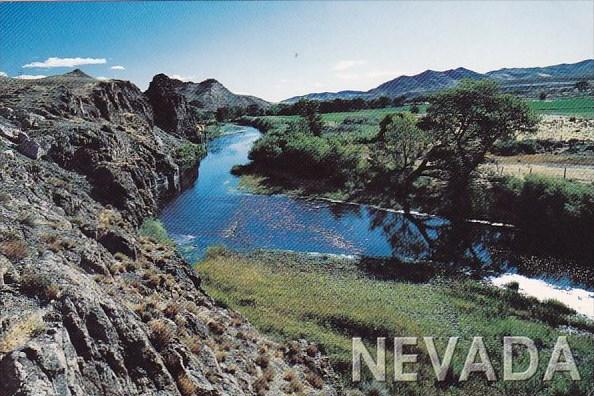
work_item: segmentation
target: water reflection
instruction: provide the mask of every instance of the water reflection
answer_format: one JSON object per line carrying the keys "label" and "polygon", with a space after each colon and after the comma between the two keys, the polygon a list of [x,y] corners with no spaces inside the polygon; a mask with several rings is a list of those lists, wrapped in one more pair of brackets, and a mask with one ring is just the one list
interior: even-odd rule
{"label": "water reflection", "polygon": [[211,142],[208,155],[200,164],[198,181],[163,208],[161,219],[187,259],[193,263],[203,257],[208,246],[221,244],[233,249],[246,251],[262,248],[365,257],[361,263],[375,276],[424,281],[438,274],[464,274],[481,278],[504,273],[517,273],[531,277],[547,277],[560,283],[592,286],[592,270],[547,259],[534,259],[518,253],[516,233],[513,229],[463,221],[453,223],[440,217],[406,214],[364,206],[292,198],[280,195],[272,196],[246,194],[238,188],[238,178],[230,174],[232,165],[247,163],[249,149],[260,133],[252,128],[242,128],[244,132],[223,136]]}

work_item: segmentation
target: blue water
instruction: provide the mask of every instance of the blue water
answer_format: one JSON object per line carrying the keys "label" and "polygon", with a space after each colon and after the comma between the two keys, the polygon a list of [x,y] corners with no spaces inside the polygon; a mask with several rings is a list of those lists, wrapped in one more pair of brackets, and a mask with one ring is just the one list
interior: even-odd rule
{"label": "blue water", "polygon": [[[519,265],[518,254],[513,250],[514,231],[507,228],[475,223],[451,224],[446,220],[435,216],[413,216],[362,206],[293,198],[282,195],[254,195],[238,189],[239,178],[229,172],[234,165],[247,163],[249,150],[260,134],[255,128],[237,126],[232,132],[209,142],[208,155],[200,162],[197,181],[163,208],[160,218],[181,252],[189,262],[194,263],[204,257],[207,247],[214,245],[223,245],[234,250],[249,251],[256,249],[271,249],[355,256],[390,257],[394,266],[402,262],[409,272],[412,268],[406,263],[427,263],[434,267],[445,266],[464,273],[489,279],[495,284],[506,277],[515,276],[514,280],[525,279],[520,284],[520,290],[541,299],[558,298],[579,312],[584,312],[584,307],[594,306],[594,289],[587,280],[588,274],[577,278],[566,273],[571,266],[563,265],[560,270]],[[531,279],[541,279],[549,288],[540,288],[536,294],[529,286]],[[559,297],[559,290],[563,291],[565,298]]]}
{"label": "blue water", "polygon": [[[200,163],[197,182],[173,200],[162,211],[161,220],[188,260],[194,262],[203,256],[207,247],[213,245],[222,245],[236,250],[245,251],[260,248],[347,255],[399,257],[402,261],[429,260],[436,254],[435,241],[443,237],[448,225],[446,220],[435,217],[411,217],[396,213],[390,213],[368,207],[332,203],[318,200],[297,199],[281,195],[253,195],[238,189],[239,178],[229,173],[233,165],[248,163],[248,151],[260,134],[255,128],[238,126],[234,133],[227,134],[212,141],[209,145],[208,156]],[[446,246],[464,257],[478,256],[483,264],[491,262],[490,254],[481,240],[485,233],[481,231],[476,235],[477,241],[470,241],[466,247]],[[499,239],[500,231],[484,226],[469,226],[474,239],[475,230],[482,228],[488,231],[488,241]]]}

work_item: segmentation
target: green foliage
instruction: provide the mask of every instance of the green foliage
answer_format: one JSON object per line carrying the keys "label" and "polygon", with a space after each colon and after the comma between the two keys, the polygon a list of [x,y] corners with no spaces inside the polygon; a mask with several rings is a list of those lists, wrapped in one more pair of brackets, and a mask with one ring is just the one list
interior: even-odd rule
{"label": "green foliage", "polygon": [[272,130],[257,141],[249,153],[249,157],[258,168],[273,171],[280,171],[289,172],[300,177],[321,178],[327,178],[338,184],[344,183],[348,177],[353,175],[358,167],[360,156],[359,147],[344,140],[312,135],[307,132],[308,126],[297,120],[287,126],[287,131],[279,130]]}
{"label": "green foliage", "polygon": [[502,218],[515,224],[522,228],[527,235],[525,243],[526,248],[538,249],[542,253],[576,259],[590,264],[594,258],[594,203],[594,185],[575,182],[556,177],[548,177],[537,175],[529,175],[522,179],[511,177],[507,177],[495,182],[493,190],[492,216]]}
{"label": "green foliage", "polygon": [[158,243],[165,245],[173,246],[174,242],[170,239],[168,234],[160,220],[149,218],[144,220],[138,232],[141,236],[149,238]]}
{"label": "green foliage", "polygon": [[321,117],[319,113],[319,104],[315,101],[310,101],[302,100],[297,103],[296,107],[298,114],[304,118],[307,124],[308,131],[315,136],[320,136],[323,128],[322,121]]}
{"label": "green foliage", "polygon": [[175,151],[174,156],[174,161],[178,164],[183,168],[187,168],[193,166],[206,154],[206,150],[204,146],[200,144],[188,143],[184,143]]}

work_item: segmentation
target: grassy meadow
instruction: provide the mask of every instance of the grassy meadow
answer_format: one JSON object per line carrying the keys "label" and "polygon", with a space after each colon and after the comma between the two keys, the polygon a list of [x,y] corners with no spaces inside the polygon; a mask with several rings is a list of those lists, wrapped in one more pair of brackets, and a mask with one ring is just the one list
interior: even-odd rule
{"label": "grassy meadow", "polygon": [[[594,323],[574,316],[572,311],[555,301],[540,303],[534,299],[523,297],[513,290],[500,289],[472,280],[451,280],[437,277],[425,283],[408,282],[404,280],[376,279],[358,262],[348,259],[262,251],[243,255],[212,247],[204,261],[195,265],[208,293],[221,303],[241,312],[260,330],[282,341],[304,338],[316,343],[328,355],[346,387],[356,387],[351,382],[351,337],[363,337],[374,356],[375,352],[370,343],[377,337],[414,336],[437,336],[436,345],[441,356],[449,336],[461,336],[446,383],[436,382],[422,339],[414,353],[419,353],[419,363],[414,366],[421,380],[416,383],[394,383],[389,379],[387,384],[363,385],[367,395],[395,394],[400,395],[483,395],[487,394],[518,395],[586,395],[593,389],[594,343],[591,333]],[[529,381],[511,382],[500,381],[502,374],[502,336],[521,335],[532,338],[539,348],[540,365],[537,374]],[[564,374],[557,374],[550,383],[543,383],[542,377],[557,335],[570,334],[569,342],[583,380],[574,383]],[[457,382],[473,336],[483,336],[498,378],[497,382],[489,383],[479,375],[472,375],[468,382]],[[515,362],[518,371],[528,363],[519,357]],[[388,340],[387,363],[393,359],[390,349],[392,344]],[[387,364],[387,377],[391,379],[392,367]],[[572,331],[559,330],[564,326],[571,326]]]}
{"label": "grassy meadow", "polygon": [[541,114],[558,115],[573,116],[587,118],[594,118],[594,98],[590,97],[579,97],[575,98],[564,98],[540,101],[534,100],[529,102],[530,107],[535,111]]}

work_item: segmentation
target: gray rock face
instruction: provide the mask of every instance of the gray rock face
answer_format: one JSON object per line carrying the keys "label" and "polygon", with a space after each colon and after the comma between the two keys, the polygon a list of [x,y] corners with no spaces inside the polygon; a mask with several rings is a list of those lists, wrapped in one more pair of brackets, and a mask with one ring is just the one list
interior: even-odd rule
{"label": "gray rock face", "polygon": [[40,158],[43,154],[43,150],[38,143],[31,139],[25,139],[17,146],[17,150],[24,155],[32,159],[36,160]]}
{"label": "gray rock face", "polygon": [[[169,152],[185,141],[153,128],[146,100],[134,88],[112,101],[109,91],[127,86],[119,83],[112,87],[78,74],[35,83],[1,79],[0,84],[0,108],[15,109],[1,114],[25,112],[44,115],[35,126],[21,122],[17,117],[0,119],[14,128],[24,128],[30,140],[49,148],[47,155],[35,161],[23,156],[2,156],[0,163],[0,367],[0,395],[85,395],[109,396],[150,395],[280,395],[290,392],[283,373],[291,369],[303,386],[304,394],[337,395],[331,369],[323,355],[308,356],[306,342],[283,346],[265,339],[241,315],[217,305],[201,290],[199,277],[174,249],[138,235],[137,228],[144,217],[154,216],[169,180],[180,176]],[[315,374],[325,380],[317,389],[305,379]],[[267,368],[254,363],[261,354],[269,357]]]}

